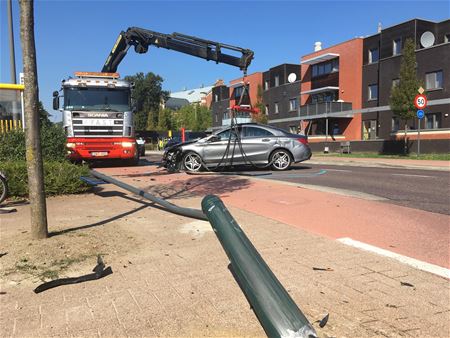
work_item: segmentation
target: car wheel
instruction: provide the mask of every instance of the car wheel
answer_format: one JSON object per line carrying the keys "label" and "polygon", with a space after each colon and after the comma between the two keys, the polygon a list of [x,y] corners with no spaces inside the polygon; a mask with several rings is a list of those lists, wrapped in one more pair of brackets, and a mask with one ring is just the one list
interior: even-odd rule
{"label": "car wheel", "polygon": [[184,155],[183,160],[183,167],[186,171],[193,172],[198,172],[201,170],[202,166],[202,160],[200,156],[194,152],[189,152]]}
{"label": "car wheel", "polygon": [[279,171],[287,170],[290,166],[292,162],[290,154],[285,150],[280,149],[273,152],[270,158],[271,165],[272,169]]}

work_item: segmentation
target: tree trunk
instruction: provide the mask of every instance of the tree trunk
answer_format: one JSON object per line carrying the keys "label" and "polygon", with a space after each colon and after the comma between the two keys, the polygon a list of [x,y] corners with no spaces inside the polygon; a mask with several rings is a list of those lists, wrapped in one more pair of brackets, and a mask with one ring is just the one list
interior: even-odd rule
{"label": "tree trunk", "polygon": [[40,138],[39,113],[38,110],[38,88],[35,45],[34,32],[34,5],[33,0],[19,0],[20,8],[20,31],[24,76],[24,104],[26,144],[26,155],[28,179],[29,196],[31,209],[31,230],[32,238],[37,239],[46,238],[48,234],[46,204],[44,186],[43,165]]}
{"label": "tree trunk", "polygon": [[404,155],[406,156],[408,153],[408,148],[407,131],[408,127],[407,122],[407,120],[405,120],[404,137]]}

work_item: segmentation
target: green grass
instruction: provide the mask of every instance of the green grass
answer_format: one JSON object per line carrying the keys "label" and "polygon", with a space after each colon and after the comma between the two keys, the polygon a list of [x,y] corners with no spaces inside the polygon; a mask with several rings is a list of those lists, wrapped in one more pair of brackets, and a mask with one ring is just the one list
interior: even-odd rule
{"label": "green grass", "polygon": [[70,258],[72,257],[68,257],[58,260],[54,260],[48,264],[44,263],[39,265],[31,264],[27,258],[22,258],[13,266],[15,267],[5,271],[5,276],[15,273],[19,272],[26,275],[37,277],[42,281],[53,280],[59,278],[60,274],[64,272],[68,269],[73,265],[84,261],[98,255],[79,255],[81,256]]}
{"label": "green grass", "polygon": [[435,153],[427,154],[422,154],[418,157],[416,153],[411,153],[408,155],[399,155],[395,154],[395,155],[364,152],[356,152],[350,154],[332,153],[326,154],[318,153],[314,153],[314,157],[326,157],[330,156],[332,157],[355,158],[369,158],[392,159],[396,159],[429,160],[437,160],[450,161],[450,153],[439,154]]}

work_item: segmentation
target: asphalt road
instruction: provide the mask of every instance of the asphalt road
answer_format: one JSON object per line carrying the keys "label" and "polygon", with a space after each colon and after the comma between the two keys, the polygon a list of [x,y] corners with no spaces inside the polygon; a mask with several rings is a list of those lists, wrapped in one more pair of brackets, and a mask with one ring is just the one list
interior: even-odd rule
{"label": "asphalt road", "polygon": [[386,199],[385,202],[443,214],[450,215],[450,173],[441,171],[431,171],[408,169],[362,167],[349,166],[311,165],[306,164],[296,165],[286,172],[273,172],[260,178],[272,179],[296,183],[354,191],[372,195]]}
{"label": "asphalt road", "polygon": [[[382,168],[347,166],[316,165],[306,162],[292,166],[290,170],[282,172],[244,168],[233,168],[232,171],[245,175],[249,175],[265,179],[271,179],[313,186],[320,188],[344,189],[344,195],[347,191],[372,195],[379,198],[383,198],[385,202],[442,214],[450,215],[450,173],[442,171],[421,170],[401,168]],[[152,161],[159,161],[159,156],[152,155],[146,158]]]}

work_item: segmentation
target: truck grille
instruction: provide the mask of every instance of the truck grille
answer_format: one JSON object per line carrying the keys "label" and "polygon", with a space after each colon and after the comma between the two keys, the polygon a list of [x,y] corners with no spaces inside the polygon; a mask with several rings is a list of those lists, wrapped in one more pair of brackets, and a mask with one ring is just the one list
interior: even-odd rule
{"label": "truck grille", "polygon": [[122,136],[123,132],[123,126],[121,125],[116,127],[116,126],[112,127],[108,126],[78,126],[74,125],[74,136],[93,136],[91,137],[100,136]]}
{"label": "truck grille", "polygon": [[74,113],[72,117],[73,133],[75,137],[79,136],[88,137],[112,137],[123,136],[123,118],[117,118],[116,113],[106,116],[102,113],[100,117],[93,113],[89,114],[92,116],[87,116],[88,114],[84,113]]}

